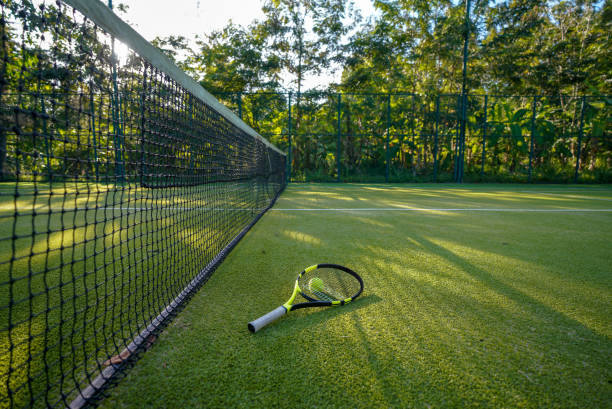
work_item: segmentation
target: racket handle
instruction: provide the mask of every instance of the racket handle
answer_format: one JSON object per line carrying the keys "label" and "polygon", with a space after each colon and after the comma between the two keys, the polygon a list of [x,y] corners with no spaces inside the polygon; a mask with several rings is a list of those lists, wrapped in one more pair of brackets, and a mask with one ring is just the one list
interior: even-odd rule
{"label": "racket handle", "polygon": [[277,320],[286,314],[287,310],[284,306],[280,306],[274,310],[264,315],[249,323],[248,324],[248,328],[253,334],[265,326]]}

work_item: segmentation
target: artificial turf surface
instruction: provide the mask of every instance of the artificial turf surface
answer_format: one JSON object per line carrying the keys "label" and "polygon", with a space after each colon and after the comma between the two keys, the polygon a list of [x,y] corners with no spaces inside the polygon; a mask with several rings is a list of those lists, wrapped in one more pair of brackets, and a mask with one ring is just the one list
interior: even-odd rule
{"label": "artificial turf surface", "polygon": [[[103,402],[102,407],[277,407],[281,408],[464,407],[612,407],[612,188],[608,186],[410,185],[370,185],[290,184],[275,206],[253,228],[182,311]],[[322,261],[347,265],[362,274],[366,288],[361,298],[345,307],[299,310],[255,334],[248,333],[246,323],[283,303],[289,297],[296,274],[305,267]],[[381,210],[339,210],[401,207],[447,209],[487,208],[494,211],[437,210],[403,211]],[[599,212],[571,211],[578,209],[604,210]],[[311,211],[282,209],[337,209]]]}

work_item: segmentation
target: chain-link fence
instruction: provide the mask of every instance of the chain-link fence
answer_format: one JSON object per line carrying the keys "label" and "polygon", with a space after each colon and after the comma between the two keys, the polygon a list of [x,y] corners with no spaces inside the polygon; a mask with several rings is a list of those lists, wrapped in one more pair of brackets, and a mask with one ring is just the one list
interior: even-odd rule
{"label": "chain-link fence", "polygon": [[352,93],[311,92],[298,95],[294,93],[229,93],[218,96],[244,120],[261,134],[287,151],[290,158],[288,174],[292,181],[396,182],[499,182],[606,183],[612,181],[612,165],[611,98],[604,96],[527,96],[505,95],[422,95],[406,93]]}

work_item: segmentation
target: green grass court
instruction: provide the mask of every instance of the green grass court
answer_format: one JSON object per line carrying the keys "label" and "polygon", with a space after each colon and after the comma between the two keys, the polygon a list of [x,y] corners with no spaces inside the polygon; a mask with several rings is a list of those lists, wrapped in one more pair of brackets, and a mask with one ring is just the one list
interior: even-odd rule
{"label": "green grass court", "polygon": [[[272,209],[252,229],[206,283],[102,404],[105,408],[179,407],[380,408],[482,407],[597,408],[612,407],[612,186],[484,185],[357,185],[291,184]],[[363,297],[345,307],[298,310],[254,335],[247,331],[246,323],[285,302],[297,273],[305,267],[320,262],[340,263],[357,270],[366,282]]]}

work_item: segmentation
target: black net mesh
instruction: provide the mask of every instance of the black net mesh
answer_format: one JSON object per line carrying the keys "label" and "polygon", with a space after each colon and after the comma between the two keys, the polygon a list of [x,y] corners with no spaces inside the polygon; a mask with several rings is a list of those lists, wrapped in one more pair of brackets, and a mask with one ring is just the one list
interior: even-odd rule
{"label": "black net mesh", "polygon": [[137,345],[168,312],[209,275],[233,245],[273,202],[285,185],[285,156],[212,108],[154,65],[126,47],[78,11],[60,1],[1,1],[0,7],[0,407],[58,407],[70,405],[100,373],[112,374],[120,368],[128,345]]}

